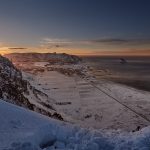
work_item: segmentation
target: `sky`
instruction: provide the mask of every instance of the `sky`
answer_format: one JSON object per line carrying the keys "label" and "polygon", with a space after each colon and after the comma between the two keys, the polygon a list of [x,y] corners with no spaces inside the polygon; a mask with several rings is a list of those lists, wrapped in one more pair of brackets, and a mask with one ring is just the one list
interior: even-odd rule
{"label": "sky", "polygon": [[144,55],[150,55],[150,0],[0,0],[0,52],[1,54],[13,52],[53,52],[74,54],[81,55]]}

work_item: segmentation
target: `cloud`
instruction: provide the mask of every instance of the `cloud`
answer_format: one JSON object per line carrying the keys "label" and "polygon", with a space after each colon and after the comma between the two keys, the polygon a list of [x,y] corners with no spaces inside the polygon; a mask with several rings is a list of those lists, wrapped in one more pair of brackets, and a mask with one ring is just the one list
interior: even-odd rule
{"label": "cloud", "polygon": [[112,38],[108,39],[102,39],[90,40],[86,42],[95,43],[126,43],[130,41],[123,39],[119,39],[113,38],[115,39]]}
{"label": "cloud", "polygon": [[41,40],[41,43],[50,44],[68,44],[73,43],[73,41],[66,39],[53,39],[49,38],[45,38]]}
{"label": "cloud", "polygon": [[150,49],[124,49],[120,50],[106,50],[108,51],[104,50],[106,51],[103,50],[99,51],[95,51],[91,52],[91,55],[95,55],[106,56],[150,56]]}
{"label": "cloud", "polygon": [[79,40],[75,40],[61,39],[57,39],[45,38],[41,40],[41,44],[54,46],[58,47],[62,47],[76,45],[78,44],[83,45],[93,45],[97,44],[97,45],[101,44],[114,45],[144,45],[148,44],[149,46],[150,42],[150,39],[141,39],[143,38],[139,39],[133,38],[128,39],[122,38],[105,38],[93,39],[85,40],[87,39]]}
{"label": "cloud", "polygon": [[150,39],[130,39],[116,38],[104,38],[100,39],[88,40],[87,43],[96,44],[103,44],[101,43],[105,44],[103,43],[108,44],[121,44],[119,45],[126,44],[130,45],[135,44],[150,44]]}
{"label": "cloud", "polygon": [[73,41],[66,39],[55,39],[49,38],[45,38],[41,40],[40,43],[40,47],[46,49],[51,49],[55,48],[59,49],[60,48],[64,48],[70,46],[74,44],[74,41]]}
{"label": "cloud", "polygon": [[7,49],[14,50],[23,50],[28,48],[22,47],[10,47]]}

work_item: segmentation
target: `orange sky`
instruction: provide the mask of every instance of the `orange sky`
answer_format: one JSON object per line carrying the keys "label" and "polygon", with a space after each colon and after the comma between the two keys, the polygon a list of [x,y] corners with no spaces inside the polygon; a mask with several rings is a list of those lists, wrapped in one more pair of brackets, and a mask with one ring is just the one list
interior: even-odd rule
{"label": "orange sky", "polygon": [[96,56],[150,56],[150,50],[147,49],[143,50],[144,49],[138,50],[128,50],[116,51],[112,50],[114,51],[109,50],[105,51],[102,50],[96,51],[89,50],[85,52],[85,50],[76,49],[70,50],[71,49],[67,50],[63,49],[59,50],[55,49],[54,50],[50,50],[34,48],[30,48],[26,50],[22,50],[16,49],[18,50],[12,50],[7,47],[4,47],[0,48],[0,53],[3,55],[8,53],[23,52],[36,52],[45,53],[49,52],[51,53],[55,52],[60,53],[66,53],[76,55],[86,55],[91,56],[89,55]]}
{"label": "orange sky", "polygon": [[113,56],[111,55],[118,56],[124,56],[122,55],[129,56],[150,56],[150,47],[149,43],[143,44],[142,42],[141,44],[135,43],[130,44],[130,45],[122,43],[107,43],[106,41],[98,43],[97,42],[83,41],[74,41],[76,42],[59,40],[57,41],[56,39],[52,40],[47,39],[49,40],[45,42],[47,43],[41,43],[37,46],[27,46],[12,44],[0,44],[0,54],[15,53],[15,52],[19,53],[23,52],[31,52],[50,53],[56,52],[59,53],[65,53],[77,55],[85,55],[104,56]]}

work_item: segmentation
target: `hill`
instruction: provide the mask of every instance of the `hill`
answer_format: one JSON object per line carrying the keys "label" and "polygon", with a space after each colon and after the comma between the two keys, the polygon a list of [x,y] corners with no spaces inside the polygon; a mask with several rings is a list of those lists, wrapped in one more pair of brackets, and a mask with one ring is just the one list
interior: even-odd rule
{"label": "hill", "polygon": [[9,54],[3,55],[13,62],[17,63],[18,61],[18,63],[21,62],[38,62],[36,61],[41,62],[39,61],[43,62],[42,61],[46,62],[63,64],[66,63],[64,64],[71,63],[77,63],[82,60],[78,57],[73,55],[69,55],[64,53],[57,53],[59,54],[55,53],[11,53]]}

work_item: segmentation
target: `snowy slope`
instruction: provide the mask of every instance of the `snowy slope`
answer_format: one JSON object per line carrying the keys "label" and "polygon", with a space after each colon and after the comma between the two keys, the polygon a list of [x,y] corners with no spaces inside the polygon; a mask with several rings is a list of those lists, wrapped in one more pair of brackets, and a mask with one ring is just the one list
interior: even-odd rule
{"label": "snowy slope", "polygon": [[38,114],[8,103],[0,100],[0,122],[1,120],[0,127],[0,150],[55,150],[53,149],[62,150],[136,150],[149,150],[150,146],[150,127],[145,128],[139,132],[131,133],[122,133],[111,131],[107,131],[93,130],[89,130],[70,125],[64,122],[57,121]]}
{"label": "snowy slope", "polygon": [[[31,65],[24,63],[27,68],[30,67],[30,74],[23,73],[23,77],[20,71],[18,71],[8,59],[3,58],[1,62],[1,66],[6,66],[2,68],[1,72],[7,72],[1,77],[5,76],[1,80],[3,86],[1,86],[3,90],[2,93],[8,95],[7,100],[3,95],[1,98],[10,102],[30,109],[40,113],[60,120],[64,120],[88,128],[92,127],[96,129],[119,129],[127,131],[134,131],[144,127],[150,125],[149,111],[150,101],[150,93],[142,93],[134,89],[105,81],[99,81],[94,79],[93,75],[89,72],[90,68],[87,66],[80,63],[76,64],[65,64],[61,65],[57,64],[53,65],[46,62],[35,62]],[[42,54],[33,55],[30,54],[26,57],[32,56],[36,58],[44,58],[50,56],[54,57],[51,53],[50,55]],[[13,75],[15,71],[21,74],[21,80],[19,80],[19,76],[16,81]],[[61,55],[55,54],[54,55],[63,57],[65,57]],[[114,101],[113,97],[119,101]],[[108,93],[111,97],[104,93]],[[6,82],[10,80],[9,84]],[[25,82],[25,85],[21,84]],[[67,55],[69,58],[72,57]],[[18,86],[18,81],[20,81]]]}
{"label": "snowy slope", "polygon": [[[57,113],[61,114],[64,120],[77,124],[83,127],[90,128],[92,127],[96,129],[119,129],[123,130],[128,131],[136,130],[139,125],[142,128],[146,126],[150,125],[148,121],[139,116],[119,103],[115,101],[110,97],[100,91],[88,81],[83,79],[78,76],[68,76],[59,73],[55,71],[46,71],[44,72],[39,72],[35,75],[31,74],[23,74],[24,78],[29,81],[31,85],[33,85],[37,89],[48,95],[52,99],[53,107]],[[116,84],[113,84],[107,87],[107,91],[105,90],[106,88],[107,82],[99,83],[96,80],[95,82],[99,84],[96,86],[101,88],[107,92],[107,93],[114,94],[116,98],[120,95],[126,98],[127,105],[132,108],[136,108],[137,106],[136,100],[143,98],[147,99],[147,103],[143,102],[139,103],[139,106],[143,106],[145,109],[149,109],[149,99],[150,95],[141,93],[137,94],[136,90],[132,89],[130,90],[126,87],[124,88],[120,85],[116,85],[116,90],[110,88]],[[145,115],[145,111],[139,108],[138,110],[133,109],[147,117],[149,114]],[[28,98],[30,102],[36,105],[38,102],[32,98]],[[135,100],[133,100],[131,104],[129,94],[133,96]],[[45,102],[42,98],[41,101]],[[118,99],[122,102],[120,98]],[[95,80],[90,80],[93,81]]]}

